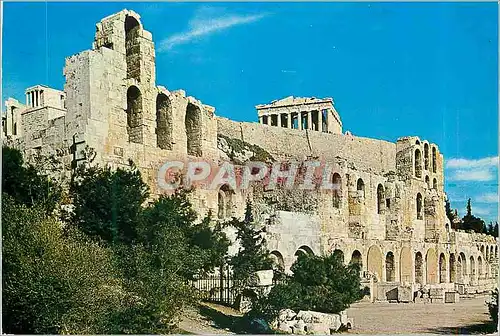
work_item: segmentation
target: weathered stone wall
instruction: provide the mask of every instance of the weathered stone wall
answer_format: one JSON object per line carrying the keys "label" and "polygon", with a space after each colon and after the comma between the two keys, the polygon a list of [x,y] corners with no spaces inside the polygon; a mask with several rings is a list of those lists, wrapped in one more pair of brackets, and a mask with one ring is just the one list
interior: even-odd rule
{"label": "weathered stone wall", "polygon": [[383,174],[395,169],[396,151],[395,144],[385,141],[339,134],[331,134],[313,131],[309,132],[275,127],[253,123],[233,121],[225,118],[217,117],[218,132],[222,134],[256,144],[278,157],[295,157],[301,159],[308,157],[320,157],[332,161],[338,156],[349,156],[350,163],[358,170],[367,170]]}

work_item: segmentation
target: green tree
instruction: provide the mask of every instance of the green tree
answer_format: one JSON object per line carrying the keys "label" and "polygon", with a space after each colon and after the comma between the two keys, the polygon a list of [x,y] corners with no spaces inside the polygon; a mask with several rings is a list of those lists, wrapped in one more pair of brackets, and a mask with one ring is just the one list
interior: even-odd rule
{"label": "green tree", "polygon": [[240,244],[240,248],[237,254],[230,259],[229,264],[232,268],[234,278],[242,282],[242,286],[244,286],[250,275],[257,271],[262,270],[273,269],[274,262],[266,246],[265,240],[262,236],[264,228],[258,229],[256,224],[253,219],[252,212],[252,206],[249,200],[246,205],[245,216],[242,221],[234,218],[227,224],[237,229],[237,240]]}
{"label": "green tree", "polygon": [[495,225],[494,223],[493,228],[491,232],[491,235],[495,237],[499,237],[499,231],[498,222],[495,222]]}
{"label": "green tree", "polygon": [[452,208],[451,210],[451,205],[449,200],[447,198],[445,201],[445,209],[446,215],[450,222],[453,229],[457,229],[458,228],[454,226],[457,224],[454,224],[454,214]]}
{"label": "green tree", "polygon": [[41,208],[48,214],[52,213],[61,199],[62,195],[62,188],[50,178],[42,174],[32,165],[26,164],[23,159],[21,152],[18,150],[4,145],[2,151],[2,192],[14,198],[19,203],[31,207],[36,206]]}
{"label": "green tree", "polygon": [[348,308],[350,304],[362,298],[363,294],[360,283],[359,266],[355,263],[345,266],[340,255],[334,253],[329,256],[312,256],[301,254],[291,268],[293,275],[288,277],[286,281],[273,287],[267,297],[262,297],[254,304],[251,314],[257,316],[261,316],[270,321],[277,316],[280,310],[287,308],[294,310],[310,310],[328,313],[337,313]]}
{"label": "green tree", "polygon": [[498,309],[499,293],[498,288],[495,288],[495,289],[492,294],[490,299],[487,303],[490,316],[496,326],[497,322],[498,324]]}
{"label": "green tree", "polygon": [[473,230],[478,233],[485,233],[486,231],[486,226],[484,222],[481,218],[476,217],[472,214],[471,199],[469,198],[467,202],[466,210],[466,214],[464,217],[463,216],[461,229],[466,230]]}
{"label": "green tree", "polygon": [[210,213],[201,221],[197,221],[197,214],[188,198],[189,191],[181,190],[169,196],[163,195],[145,209],[142,217],[139,240],[154,257],[160,270],[170,269],[188,279],[192,279],[196,275],[212,271],[216,266],[220,266],[223,261],[230,243],[223,231],[222,225],[213,224]]}
{"label": "green tree", "polygon": [[64,232],[61,223],[52,217],[47,216],[45,207],[33,206],[29,208],[23,204],[19,204],[12,196],[2,193],[2,240],[3,294],[2,313],[4,333],[40,334],[68,333],[75,334],[89,334],[108,333],[112,330],[110,326],[109,314],[119,309],[126,294],[122,289],[122,284],[112,260],[112,252],[87,239],[78,232],[72,230]]}
{"label": "green tree", "polygon": [[137,230],[143,204],[149,196],[149,188],[143,181],[139,170],[130,162],[129,169],[118,169],[113,171],[108,167],[104,167],[81,165],[76,171],[70,185],[70,194],[73,204],[73,209],[69,216],[69,221],[89,236],[99,238],[109,243],[120,243],[131,244],[137,240]]}

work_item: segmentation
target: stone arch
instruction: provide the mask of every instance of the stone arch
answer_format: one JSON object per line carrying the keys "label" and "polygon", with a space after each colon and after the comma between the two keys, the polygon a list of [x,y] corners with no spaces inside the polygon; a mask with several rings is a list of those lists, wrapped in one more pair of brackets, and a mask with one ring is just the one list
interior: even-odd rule
{"label": "stone arch", "polygon": [[446,283],[447,269],[446,261],[444,253],[441,253],[439,257],[439,282],[442,283]]}
{"label": "stone arch", "polygon": [[187,138],[187,151],[188,155],[200,157],[202,156],[202,150],[201,146],[202,136],[202,126],[201,119],[202,115],[200,107],[199,107],[192,103],[188,103],[186,111],[185,120],[185,126]]}
{"label": "stone arch", "polygon": [[419,193],[417,193],[416,200],[416,217],[418,220],[422,220],[423,218],[423,212],[422,207],[423,209],[422,202],[422,195]]}
{"label": "stone arch", "polygon": [[218,218],[220,219],[231,218],[233,215],[233,200],[234,192],[226,183],[219,188],[218,195]]}
{"label": "stone arch", "polygon": [[279,269],[283,271],[285,266],[284,264],[284,260],[283,256],[279,251],[275,250],[270,253],[273,260],[276,266],[278,266]]}
{"label": "stone arch", "polygon": [[424,143],[424,169],[427,170],[429,169],[429,145],[428,143]]}
{"label": "stone arch", "polygon": [[476,274],[475,261],[474,257],[472,256],[470,256],[470,270],[469,272],[471,280],[475,279]]}
{"label": "stone arch", "polygon": [[477,260],[478,262],[478,278],[483,278],[483,261],[481,256],[479,256]]}
{"label": "stone arch", "polygon": [[484,255],[485,253],[485,249],[484,245],[481,245],[480,248],[481,255],[485,256]]}
{"label": "stone arch", "polygon": [[432,188],[435,190],[439,189],[438,188],[437,178],[436,180],[436,178],[433,178],[433,184]]}
{"label": "stone arch", "polygon": [[378,214],[382,214],[384,213],[385,203],[385,193],[382,184],[378,184],[377,191],[377,212]]}
{"label": "stone arch", "polygon": [[414,156],[414,167],[415,175],[417,178],[421,178],[422,176],[422,158],[420,149],[417,148],[415,151]]}
{"label": "stone arch", "polygon": [[435,249],[431,248],[429,248],[426,254],[426,283],[429,284],[435,284],[438,282],[437,267],[438,267],[437,256]]}
{"label": "stone arch", "polygon": [[360,265],[361,268],[362,266],[362,255],[360,251],[358,250],[354,250],[351,256],[351,258],[350,263],[354,263]]}
{"label": "stone arch", "polygon": [[127,130],[130,142],[137,143],[143,143],[142,125],[143,123],[143,111],[142,96],[141,92],[137,86],[132,85],[128,88],[127,93]]}
{"label": "stone arch", "polygon": [[466,278],[467,274],[467,259],[464,253],[462,251],[459,255],[459,261],[457,266],[457,272],[459,275],[461,282],[464,282]]}
{"label": "stone arch", "polygon": [[403,283],[411,283],[412,281],[412,261],[411,252],[410,248],[406,246],[401,249],[400,256],[400,281]]}
{"label": "stone arch", "polygon": [[375,245],[373,245],[369,248],[367,256],[367,270],[372,273],[376,274],[377,279],[381,282],[382,272],[383,272],[382,265],[382,255],[381,251],[379,247]]}
{"label": "stone arch", "polygon": [[339,249],[335,249],[332,253],[333,255],[337,255],[342,261],[343,264],[344,262],[344,255],[343,251]]}
{"label": "stone arch", "polygon": [[333,207],[335,208],[339,208],[341,207],[342,189],[342,180],[341,176],[337,173],[334,173],[332,178],[333,190],[332,199]]}
{"label": "stone arch", "polygon": [[421,284],[423,284],[423,258],[421,252],[417,252],[415,256],[415,282]]}
{"label": "stone arch", "polygon": [[456,282],[456,258],[454,253],[451,253],[449,257],[449,282],[453,283]]}
{"label": "stone arch", "polygon": [[295,256],[297,256],[297,258],[300,254],[304,254],[309,256],[313,256],[314,254],[313,250],[308,246],[306,245],[302,245],[304,246],[299,247],[297,251],[295,252]]}
{"label": "stone arch", "polygon": [[429,189],[431,188],[430,183],[430,179],[428,175],[426,175],[425,178],[425,183],[427,188]]}
{"label": "stone arch", "polygon": [[385,261],[386,275],[386,281],[389,282],[394,282],[395,280],[395,265],[394,256],[393,252],[389,251],[386,255]]}
{"label": "stone arch", "polygon": [[157,94],[156,103],[156,124],[157,144],[161,149],[165,149],[172,150],[172,130],[173,126],[172,115],[172,111],[170,99],[163,93]]}
{"label": "stone arch", "polygon": [[436,173],[437,171],[437,156],[436,147],[433,146],[432,149],[432,169],[433,173]]}
{"label": "stone arch", "polygon": [[357,187],[358,195],[365,197],[365,185],[362,179],[360,178],[358,178],[357,183]]}
{"label": "stone arch", "polygon": [[126,54],[127,74],[127,78],[133,78],[140,82],[141,63],[140,50],[140,35],[139,33],[141,28],[140,24],[137,19],[132,16],[127,15],[125,19],[124,28],[125,26],[125,48]]}

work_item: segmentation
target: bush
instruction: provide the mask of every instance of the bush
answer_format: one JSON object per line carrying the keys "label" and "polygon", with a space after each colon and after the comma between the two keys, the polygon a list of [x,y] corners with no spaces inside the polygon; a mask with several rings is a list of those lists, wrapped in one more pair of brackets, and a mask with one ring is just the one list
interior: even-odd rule
{"label": "bush", "polygon": [[288,277],[284,282],[273,287],[267,296],[261,295],[254,304],[250,314],[256,317],[260,316],[271,322],[277,316],[280,310],[287,308],[295,311],[304,310],[309,310],[327,313],[338,313],[348,308],[350,304],[362,298],[363,292],[360,288],[359,265],[353,264],[344,267],[341,257],[335,254],[326,257],[316,256],[309,256],[304,254],[299,256],[297,260],[292,266],[293,275]]}
{"label": "bush", "polygon": [[111,244],[116,243],[130,244],[137,241],[137,227],[143,204],[149,196],[149,188],[143,181],[140,173],[131,162],[129,169],[119,169],[112,171],[109,167],[103,168],[97,166],[89,167],[82,165],[78,168],[71,182],[70,193],[74,207],[72,213],[68,216],[70,222],[80,230],[88,235],[105,241]]}
{"label": "bush", "polygon": [[491,318],[495,324],[495,326],[498,322],[498,302],[499,298],[498,293],[498,288],[496,288],[493,292],[489,302],[487,303],[489,312]]}
{"label": "bush", "polygon": [[4,332],[28,334],[81,333],[90,334],[107,332],[110,314],[120,307],[123,294],[122,285],[112,261],[111,251],[87,239],[78,232],[70,231],[63,233],[61,223],[45,215],[45,209],[36,207],[28,208],[24,205],[17,204],[12,197],[4,193],[2,197],[3,281],[3,322]]}
{"label": "bush", "polygon": [[2,151],[2,192],[10,196],[18,203],[31,207],[36,206],[47,214],[51,214],[58,204],[62,197],[62,188],[58,185],[50,178],[42,174],[32,165],[26,165],[23,159],[21,152],[18,150],[4,145]]}

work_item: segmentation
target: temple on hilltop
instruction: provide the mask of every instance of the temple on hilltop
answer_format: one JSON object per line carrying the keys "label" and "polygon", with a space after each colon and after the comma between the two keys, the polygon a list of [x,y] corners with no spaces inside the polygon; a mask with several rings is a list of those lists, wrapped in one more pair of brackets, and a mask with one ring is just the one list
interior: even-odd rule
{"label": "temple on hilltop", "polygon": [[56,155],[69,175],[81,162],[127,168],[129,159],[134,161],[154,195],[163,192],[158,186],[158,173],[165,162],[174,159],[203,159],[218,162],[238,159],[238,165],[259,156],[271,161],[301,160],[312,157],[322,159],[334,168],[329,179],[342,187],[330,193],[319,190],[267,189],[256,183],[246,190],[234,190],[226,184],[215,190],[198,188],[191,195],[192,204],[202,217],[211,210],[221,220],[244,215],[246,200],[252,200],[255,221],[266,227],[266,241],[272,256],[287,272],[300,253],[320,255],[340,253],[346,263],[360,263],[363,283],[371,285],[371,300],[407,302],[453,302],[463,296],[492,290],[497,284],[498,240],[488,235],[452,229],[445,213],[444,160],[438,145],[417,136],[403,136],[394,142],[342,134],[342,123],[331,99],[289,97],[256,107],[259,123],[238,122],[217,116],[214,108],[189,95],[186,91],[161,86],[156,80],[155,47],[152,34],[145,29],[138,14],[129,10],[122,10],[97,22],[93,47],[66,58],[64,69],[65,83],[62,91],[37,84],[25,90],[26,102],[7,99],[2,120],[4,143],[20,148],[28,161],[37,155]]}

